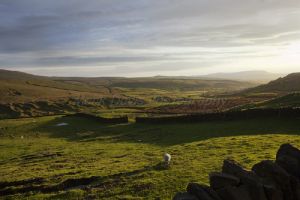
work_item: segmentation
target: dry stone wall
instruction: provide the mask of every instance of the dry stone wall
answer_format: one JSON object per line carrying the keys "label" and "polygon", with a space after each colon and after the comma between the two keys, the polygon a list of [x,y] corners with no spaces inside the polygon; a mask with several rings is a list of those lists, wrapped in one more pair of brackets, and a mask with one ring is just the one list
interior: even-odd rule
{"label": "dry stone wall", "polygon": [[283,144],[278,150],[275,161],[267,160],[262,161],[254,165],[250,171],[243,169],[239,164],[232,160],[225,160],[221,172],[214,172],[209,175],[210,186],[203,185],[196,183],[189,183],[185,192],[181,192],[176,194],[173,200],[300,200],[300,150],[289,144]]}

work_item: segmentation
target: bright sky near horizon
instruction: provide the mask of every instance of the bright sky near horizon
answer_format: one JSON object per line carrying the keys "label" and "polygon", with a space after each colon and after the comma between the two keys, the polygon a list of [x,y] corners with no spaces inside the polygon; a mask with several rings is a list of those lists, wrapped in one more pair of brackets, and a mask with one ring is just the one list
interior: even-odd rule
{"label": "bright sky near horizon", "polygon": [[86,0],[0,0],[0,68],[5,69],[16,70],[43,75],[70,76],[142,76],[165,75],[198,75],[219,72],[227,72],[257,70],[263,70],[279,73],[287,73],[300,71],[300,0],[252,0],[248,1],[234,0]]}

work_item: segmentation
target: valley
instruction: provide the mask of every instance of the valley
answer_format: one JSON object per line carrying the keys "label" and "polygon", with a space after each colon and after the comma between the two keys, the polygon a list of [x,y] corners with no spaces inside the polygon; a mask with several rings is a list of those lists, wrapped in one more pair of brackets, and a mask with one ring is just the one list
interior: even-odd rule
{"label": "valley", "polygon": [[[196,181],[207,185],[209,172],[219,170],[225,158],[234,159],[246,168],[263,159],[274,159],[275,152],[282,143],[290,143],[298,147],[300,143],[299,118],[286,115],[282,116],[269,114],[260,116],[227,118],[223,117],[210,117],[216,114],[224,115],[236,114],[253,110],[263,113],[265,109],[295,109],[299,109],[299,95],[297,86],[300,82],[295,73],[263,85],[257,83],[223,80],[211,80],[163,77],[139,78],[83,78],[41,77],[17,72],[1,71],[0,80],[1,84],[0,125],[0,194],[5,199],[171,199],[179,191],[183,191],[189,182]],[[169,168],[162,167],[162,156],[166,151],[173,156]],[[117,118],[126,120],[118,122]]]}

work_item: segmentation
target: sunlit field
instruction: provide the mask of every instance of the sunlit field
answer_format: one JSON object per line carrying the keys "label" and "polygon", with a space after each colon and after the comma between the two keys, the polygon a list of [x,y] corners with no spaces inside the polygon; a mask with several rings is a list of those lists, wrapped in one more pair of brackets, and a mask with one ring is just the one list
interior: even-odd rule
{"label": "sunlit field", "polygon": [[[53,116],[53,117],[32,118],[0,121],[0,135],[0,193],[3,199],[37,199],[41,198],[50,199],[78,198],[105,199],[171,199],[176,192],[184,190],[188,182],[208,183],[208,173],[220,169],[223,159],[228,158],[235,159],[247,168],[264,159],[274,159],[276,151],[281,144],[289,142],[300,148],[299,124],[300,119],[277,119],[226,121],[180,124],[166,124],[162,125],[129,123],[125,124],[102,124],[98,122],[76,117]],[[172,155],[172,161],[169,168],[161,168],[162,156],[166,151]],[[57,125],[62,123],[66,123],[65,127]],[[4,186],[4,182],[9,185]]]}

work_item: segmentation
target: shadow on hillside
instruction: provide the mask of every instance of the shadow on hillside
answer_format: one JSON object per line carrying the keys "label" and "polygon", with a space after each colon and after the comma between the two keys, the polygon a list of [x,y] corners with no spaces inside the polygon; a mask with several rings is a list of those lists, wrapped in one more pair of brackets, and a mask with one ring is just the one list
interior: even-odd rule
{"label": "shadow on hillside", "polygon": [[[79,117],[69,116],[67,117],[60,117],[39,126],[33,130],[36,131],[48,133],[50,137],[59,138],[63,138],[72,141],[84,142],[99,141],[145,143],[162,146],[169,146],[203,140],[215,137],[237,136],[246,135],[279,134],[291,134],[296,135],[300,134],[299,124],[300,119],[271,118],[263,119],[240,120],[230,121],[219,121],[198,123],[160,124],[138,124],[134,123],[122,124],[108,124],[100,123],[96,121]],[[56,126],[61,123],[66,123],[69,125],[63,126]]]}

